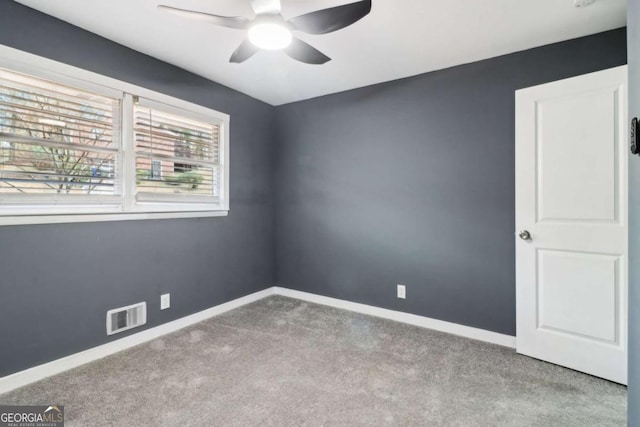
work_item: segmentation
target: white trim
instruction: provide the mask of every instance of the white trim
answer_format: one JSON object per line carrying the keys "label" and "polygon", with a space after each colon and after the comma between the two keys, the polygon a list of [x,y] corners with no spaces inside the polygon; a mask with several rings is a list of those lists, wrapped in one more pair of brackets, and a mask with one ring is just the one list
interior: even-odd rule
{"label": "white trim", "polygon": [[[205,114],[205,112],[193,107],[198,107],[195,105],[190,108],[178,107],[175,102],[169,103],[156,101],[156,100],[134,95],[134,105],[138,105],[145,108],[162,112],[169,115],[179,116],[181,118],[188,119],[203,125],[205,124],[220,125],[224,124],[228,117],[219,116],[217,111],[211,110]],[[157,99],[159,97],[155,96],[153,97]]]}
{"label": "white trim", "polygon": [[119,352],[198,323],[218,315],[274,294],[274,288],[267,289],[233,300],[205,310],[120,339],[31,368],[0,378],[0,395],[15,389],[100,359]]}
{"label": "white trim", "polygon": [[486,330],[416,315],[343,300],[295,290],[275,286],[274,291],[275,294],[323,305],[395,321],[464,337],[516,349],[516,337]]}
{"label": "white trim", "polygon": [[123,201],[122,208],[129,212],[134,210],[135,205],[136,179],[136,163],[134,142],[133,133],[134,124],[133,109],[133,94],[125,93],[123,97],[121,111],[122,144],[120,145],[122,164],[122,181]]}
{"label": "white trim", "polygon": [[44,224],[71,223],[94,222],[119,221],[156,219],[189,218],[212,217],[221,217],[228,216],[228,211],[222,210],[220,211],[166,212],[156,213],[125,213],[91,214],[81,214],[45,215],[7,216],[0,217],[0,226],[13,225]]}
{"label": "white trim", "polygon": [[516,338],[512,336],[416,315],[333,298],[275,286],[254,293],[179,319],[157,326],[106,344],[96,347],[31,368],[0,378],[0,395],[10,391],[108,356],[195,324],[220,314],[273,295],[278,295],[395,321],[503,346],[515,349]]}
{"label": "white trim", "polygon": [[222,154],[220,167],[222,167],[223,173],[222,177],[223,181],[220,190],[222,191],[219,195],[222,201],[221,209],[229,211],[230,207],[230,167],[231,167],[230,160],[230,118],[228,117],[226,121],[222,123],[220,131],[224,141],[220,148],[222,149]]}

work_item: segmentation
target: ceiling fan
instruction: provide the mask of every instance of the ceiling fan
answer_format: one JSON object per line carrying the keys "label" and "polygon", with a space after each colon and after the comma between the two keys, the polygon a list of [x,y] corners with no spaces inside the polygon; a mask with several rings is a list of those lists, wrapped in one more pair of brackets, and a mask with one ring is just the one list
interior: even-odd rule
{"label": "ceiling fan", "polygon": [[314,35],[330,33],[346,27],[360,20],[371,11],[371,0],[365,0],[308,13],[286,20],[281,14],[281,5],[280,0],[249,0],[257,16],[252,20],[240,16],[230,17],[189,10],[163,5],[157,6],[161,10],[185,17],[198,19],[220,26],[247,31],[247,37],[234,52],[230,59],[230,63],[240,63],[246,61],[261,49],[270,50],[282,50],[292,58],[307,64],[323,64],[331,60],[328,56],[301,40],[293,36],[292,32],[297,31]]}

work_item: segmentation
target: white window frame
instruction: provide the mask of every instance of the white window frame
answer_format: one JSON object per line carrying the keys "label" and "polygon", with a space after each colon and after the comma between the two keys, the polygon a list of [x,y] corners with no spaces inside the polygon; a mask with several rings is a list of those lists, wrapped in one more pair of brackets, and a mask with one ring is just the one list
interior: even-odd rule
{"label": "white window frame", "polygon": [[[99,202],[91,204],[55,206],[47,205],[28,205],[0,206],[0,225],[111,221],[146,219],[208,217],[229,215],[229,134],[230,116],[212,109],[115,79],[8,47],[0,45],[0,67],[5,69],[108,96],[120,99],[122,104],[121,117],[122,141],[120,145],[121,164],[119,174],[122,180],[120,201],[116,204]],[[220,200],[217,204],[201,203],[154,203],[136,202],[135,195],[136,176],[133,130],[133,106],[134,96],[153,101],[164,110],[183,115],[220,126],[221,169]]]}

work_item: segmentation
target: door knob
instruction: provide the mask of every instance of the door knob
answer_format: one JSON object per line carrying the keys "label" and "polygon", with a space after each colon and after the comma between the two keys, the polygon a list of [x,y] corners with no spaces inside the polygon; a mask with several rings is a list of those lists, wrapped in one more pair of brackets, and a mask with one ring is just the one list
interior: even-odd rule
{"label": "door knob", "polygon": [[530,232],[526,230],[521,230],[518,235],[521,239],[527,241],[532,239]]}

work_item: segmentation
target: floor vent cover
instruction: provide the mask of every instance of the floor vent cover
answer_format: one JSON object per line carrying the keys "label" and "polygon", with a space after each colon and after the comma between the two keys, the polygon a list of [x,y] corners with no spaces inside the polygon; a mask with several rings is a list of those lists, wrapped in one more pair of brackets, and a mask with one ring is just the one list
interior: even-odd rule
{"label": "floor vent cover", "polygon": [[146,302],[143,302],[128,306],[110,310],[107,312],[106,321],[107,335],[112,335],[136,327],[146,324]]}

